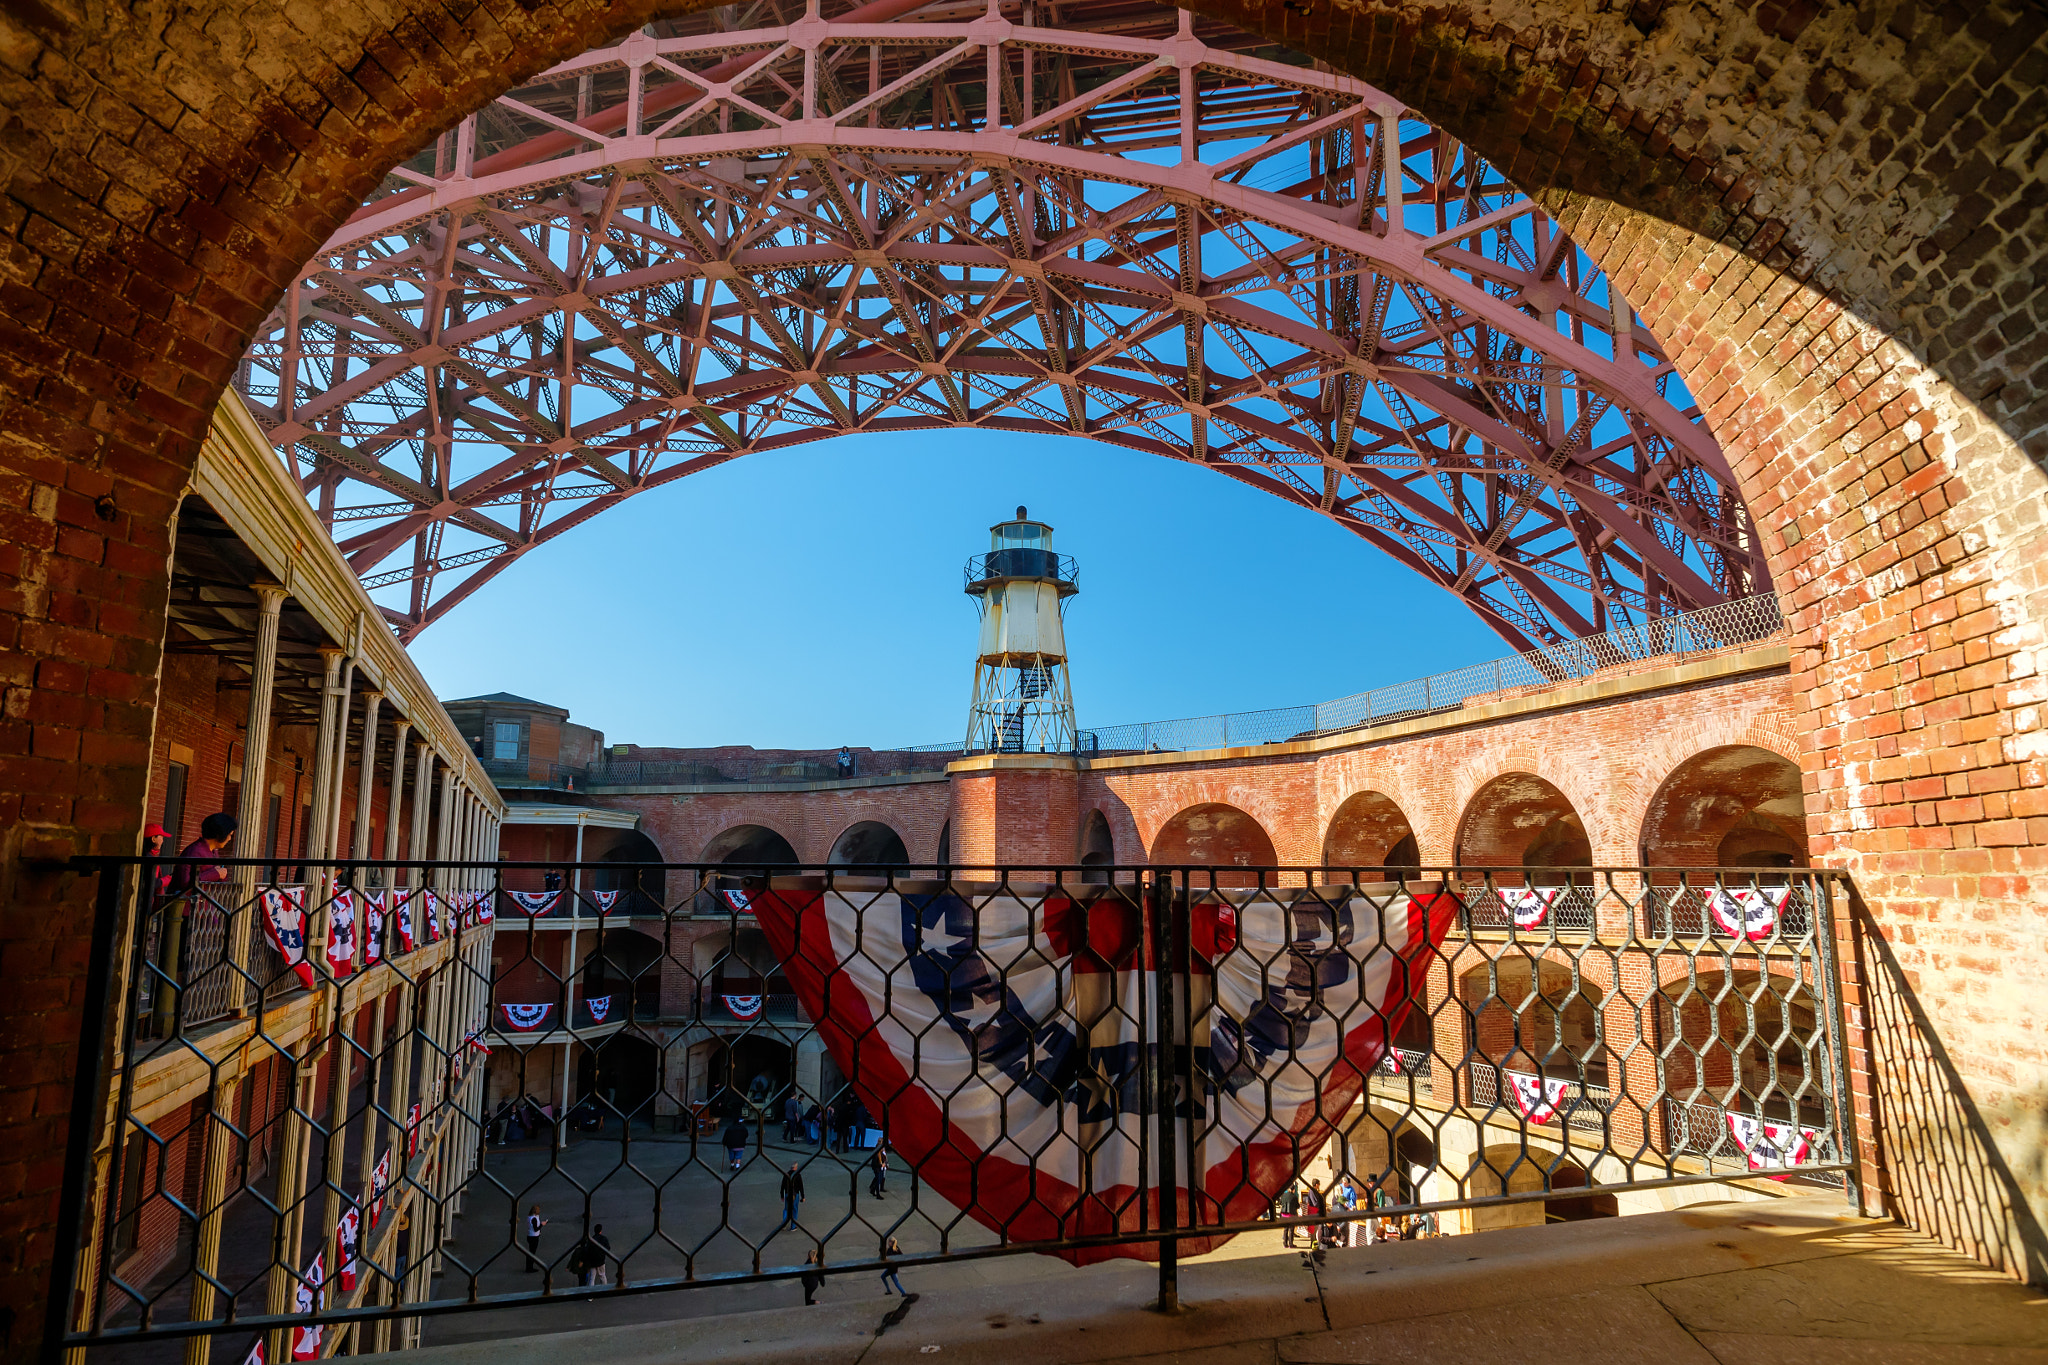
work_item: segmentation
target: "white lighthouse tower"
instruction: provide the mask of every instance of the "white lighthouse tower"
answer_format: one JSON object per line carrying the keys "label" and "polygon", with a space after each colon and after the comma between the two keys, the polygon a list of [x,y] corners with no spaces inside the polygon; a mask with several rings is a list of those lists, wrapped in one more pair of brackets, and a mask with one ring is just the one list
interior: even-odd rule
{"label": "white lighthouse tower", "polygon": [[1015,519],[991,527],[991,551],[968,559],[965,591],[979,600],[980,633],[966,747],[969,751],[1071,753],[1077,745],[1062,618],[1066,601],[1079,590],[1074,559],[1053,553],[1051,526],[1029,519],[1026,507],[1018,506]]}

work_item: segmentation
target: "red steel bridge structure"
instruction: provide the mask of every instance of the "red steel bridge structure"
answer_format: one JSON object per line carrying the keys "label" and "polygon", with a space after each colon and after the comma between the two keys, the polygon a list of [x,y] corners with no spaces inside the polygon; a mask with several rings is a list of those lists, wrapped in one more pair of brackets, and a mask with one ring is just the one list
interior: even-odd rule
{"label": "red steel bridge structure", "polygon": [[400,166],[303,270],[245,358],[239,388],[397,632],[409,640],[522,555],[632,496],[746,454],[842,435],[961,425],[1092,439],[1208,467],[1324,515],[1465,601],[1518,650],[1769,591],[1768,569],[1724,458],[1659,344],[1587,254],[1482,158],[1381,92],[1236,31],[1157,4],[756,0],[662,22],[541,73]]}

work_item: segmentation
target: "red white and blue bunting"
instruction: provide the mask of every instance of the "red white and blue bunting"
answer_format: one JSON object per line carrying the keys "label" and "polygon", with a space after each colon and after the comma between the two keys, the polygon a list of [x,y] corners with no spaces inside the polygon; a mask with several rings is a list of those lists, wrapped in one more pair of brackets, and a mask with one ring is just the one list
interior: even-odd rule
{"label": "red white and blue bunting", "polygon": [[746,1021],[754,1019],[761,1013],[765,997],[759,994],[745,995],[724,994],[721,998],[726,1008],[737,1020]]}
{"label": "red white and blue bunting", "polygon": [[552,1002],[536,1003],[503,1003],[501,1007],[506,1023],[512,1030],[529,1031],[539,1028],[548,1017],[553,1007]]}
{"label": "red white and blue bunting", "polygon": [[265,1338],[259,1335],[242,1365],[266,1365],[266,1351]]}
{"label": "red white and blue bunting", "polygon": [[400,953],[411,953],[416,947],[415,907],[420,893],[407,889],[395,889],[389,893],[389,913],[394,923],[397,947]]}
{"label": "red white and blue bunting", "polygon": [[608,915],[620,894],[617,889],[591,891],[589,895],[600,916]]}
{"label": "red white and blue bunting", "polygon": [[601,1025],[605,1022],[612,1004],[612,996],[608,995],[603,997],[586,998],[585,1003],[593,1025]]}
{"label": "red white and blue bunting", "polygon": [[337,1278],[342,1292],[353,1291],[356,1286],[358,1267],[357,1254],[361,1222],[359,1209],[350,1206],[341,1216],[336,1227],[336,1246]]}
{"label": "red white and blue bunting", "polygon": [[[294,1311],[301,1314],[311,1314],[324,1306],[324,1252],[315,1255],[309,1266],[298,1278],[294,1299]],[[316,1360],[320,1358],[323,1329],[319,1324],[292,1329],[292,1359],[297,1360]]]}
{"label": "red white and blue bunting", "polygon": [[375,1228],[381,1217],[385,1197],[389,1187],[391,1162],[391,1151],[387,1148],[381,1155],[372,1175],[369,1208],[369,1221],[371,1228]]}
{"label": "red white and blue bunting", "polygon": [[1498,894],[1514,925],[1517,929],[1530,930],[1542,927],[1546,922],[1558,893],[1558,888],[1544,889],[1499,889]]}
{"label": "red white and blue bunting", "polygon": [[1789,1168],[1807,1163],[1816,1131],[1796,1125],[1773,1123],[1751,1116],[1728,1112],[1726,1119],[1731,1134],[1737,1146],[1746,1156],[1749,1169],[1753,1171],[1781,1170],[1786,1172],[1770,1177],[1781,1182],[1790,1178]]}
{"label": "red white and blue bunting", "polygon": [[385,893],[363,893],[361,897],[364,921],[361,955],[364,970],[384,959],[384,935],[387,899]]}
{"label": "red white and blue bunting", "polygon": [[730,907],[735,913],[744,914],[749,914],[753,913],[750,899],[744,890],[720,890],[719,895],[725,899]]}
{"label": "red white and blue bunting", "polygon": [[509,890],[505,894],[509,896],[521,913],[529,917],[537,917],[547,915],[555,909],[561,897],[561,891],[530,892]]}
{"label": "red white and blue bunting", "polygon": [[1782,909],[1790,891],[1789,887],[1773,888],[1717,888],[1708,892],[1708,908],[1721,932],[1753,941],[1770,937],[1776,930]]}
{"label": "red white and blue bunting", "polygon": [[1532,1123],[1547,1124],[1553,1121],[1569,1095],[1571,1081],[1511,1071],[1503,1071],[1512,1100],[1518,1110]]}
{"label": "red white and blue bunting", "polygon": [[314,969],[306,959],[304,893],[300,886],[266,889],[262,896],[265,934],[272,947],[305,988],[310,989],[314,983]]}
{"label": "red white and blue bunting", "polygon": [[420,1144],[419,1133],[421,1121],[421,1104],[415,1100],[409,1107],[407,1119],[407,1157],[417,1156]]}
{"label": "red white and blue bunting", "polygon": [[356,907],[354,893],[347,889],[336,889],[330,899],[328,925],[327,964],[332,975],[338,978],[350,974],[354,969],[357,947]]}

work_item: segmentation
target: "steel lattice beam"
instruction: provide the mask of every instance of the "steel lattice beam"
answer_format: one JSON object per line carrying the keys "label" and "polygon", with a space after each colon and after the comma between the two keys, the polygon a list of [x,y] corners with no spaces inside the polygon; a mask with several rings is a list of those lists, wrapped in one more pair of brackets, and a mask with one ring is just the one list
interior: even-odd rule
{"label": "steel lattice beam", "polygon": [[1088,438],[1202,464],[1328,517],[1465,600],[1518,649],[1761,591],[1769,577],[1725,462],[1657,347],[1589,258],[1482,160],[1369,86],[1258,56],[1244,34],[1194,29],[1184,14],[1071,3],[1057,28],[1023,23],[1024,10],[924,7],[915,21],[871,22],[875,8],[728,33],[707,12],[563,63],[466,122],[388,182],[307,266],[249,354],[243,391],[402,635],[417,633],[524,553],[637,493],[741,455],[849,433],[963,425]]}

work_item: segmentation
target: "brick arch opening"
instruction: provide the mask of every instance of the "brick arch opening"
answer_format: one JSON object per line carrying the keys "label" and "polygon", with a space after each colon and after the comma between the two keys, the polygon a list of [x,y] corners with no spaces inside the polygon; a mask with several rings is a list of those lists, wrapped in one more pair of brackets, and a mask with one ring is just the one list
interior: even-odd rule
{"label": "brick arch opening", "polygon": [[1084,869],[1083,880],[1090,882],[1106,882],[1110,879],[1108,869],[1117,862],[1114,836],[1107,818],[1099,808],[1090,811],[1083,823],[1079,841],[1078,858]]}
{"label": "brick arch opening", "polygon": [[1501,773],[1476,791],[1460,817],[1456,856],[1461,865],[1478,868],[1526,866],[1546,871],[1530,873],[1531,881],[1542,886],[1566,880],[1563,869],[1592,867],[1591,844],[1582,818],[1570,799],[1554,784],[1530,772]]}
{"label": "brick arch opening", "polygon": [[749,823],[731,827],[714,836],[705,847],[698,861],[726,865],[748,864],[766,866],[801,862],[786,836],[768,826]]}
{"label": "brick arch opening", "polygon": [[827,860],[831,864],[847,866],[886,866],[907,864],[910,860],[906,845],[900,833],[886,823],[879,821],[860,821],[850,826],[835,839]]}
{"label": "brick arch opening", "polygon": [[1822,1077],[1809,1074],[1808,1062],[1824,1058],[1824,1031],[1817,1002],[1806,984],[1784,973],[1740,968],[1699,972],[1696,977],[1665,982],[1658,988],[1656,1025],[1669,1098],[1679,1107],[1670,1117],[1676,1129],[1674,1143],[1690,1138],[1696,1149],[1712,1149],[1725,1122],[1719,1110],[1816,1125],[1826,1121],[1820,1098]]}
{"label": "brick arch opening", "polygon": [[1349,795],[1332,816],[1323,840],[1322,861],[1334,868],[1420,868],[1420,856],[1415,831],[1405,812],[1391,796],[1369,789]]}
{"label": "brick arch opening", "polygon": [[[1577,1162],[1533,1143],[1525,1147],[1513,1144],[1493,1144],[1476,1153],[1466,1179],[1469,1195],[1529,1194],[1541,1191],[1567,1191],[1587,1186],[1589,1175]],[[1618,1215],[1618,1201],[1614,1195],[1564,1195],[1537,1201],[1472,1209],[1466,1215],[1469,1230],[1478,1231]]]}
{"label": "brick arch opening", "polygon": [[1777,753],[1751,746],[1728,745],[1708,749],[1683,761],[1665,778],[1647,806],[1639,841],[1646,861],[1651,866],[1788,868],[1808,865],[1805,810],[1799,767]]}
{"label": "brick arch opening", "polygon": [[[1172,866],[1181,865],[1253,868],[1276,866],[1278,859],[1271,836],[1255,817],[1233,805],[1211,802],[1184,808],[1166,821],[1154,837],[1149,861],[1156,865]],[[1255,886],[1257,874],[1221,872],[1216,877],[1217,885]]]}
{"label": "brick arch opening", "polygon": [[[2035,988],[2048,930],[2012,908],[2039,901],[2038,865],[2019,854],[2040,842],[2039,720],[2009,680],[2048,673],[2048,535],[2040,472],[2023,447],[2048,421],[2036,316],[2042,284],[2020,262],[2042,233],[2044,163],[2019,151],[2037,133],[2040,30],[2031,8],[1987,6],[1967,25],[1933,4],[1764,7],[1701,25],[1582,0],[1543,0],[1503,24],[1397,0],[1356,0],[1342,10],[1200,0],[1194,6],[1381,85],[1509,168],[1629,290],[1723,439],[1803,643],[1792,667],[1811,708],[1801,766],[1830,778],[1808,815],[1812,856],[1862,874],[1865,905],[1880,924],[1911,915],[1917,932],[1887,949],[1882,1014],[1935,1037],[1878,1050],[1878,1109],[1885,1122],[1937,1134],[1988,1182],[1947,1184],[1924,1173],[1894,1185],[1902,1214],[2001,1266],[2048,1276],[2040,1222],[2048,1213],[2048,1046],[1984,1015],[1976,1001]],[[601,12],[518,6],[466,23],[426,0],[327,13],[313,35],[271,10],[235,20],[273,59],[259,69],[205,22],[153,25],[142,10],[71,21],[49,6],[15,18],[14,70],[118,72],[117,81],[26,77],[8,87],[9,114],[30,138],[7,172],[13,246],[0,463],[9,491],[4,630],[11,648],[0,842],[27,963],[5,1014],[8,1075],[68,1073],[91,880],[61,869],[69,855],[136,851],[163,628],[169,524],[212,410],[245,344],[292,274],[390,166],[524,75],[681,6],[626,2]],[[23,1257],[4,1304],[38,1323],[47,1240],[12,1236]],[[62,1148],[66,1117],[41,1109],[0,1129],[20,1154]],[[48,1191],[17,1175],[0,1232],[48,1226]],[[2015,936],[2014,952],[1959,961],[1985,919]],[[1940,707],[1885,681],[1903,668],[1940,683]],[[1917,992],[1907,974],[1937,970],[1970,989]],[[1895,834],[1926,819],[1929,833],[1900,849]]]}
{"label": "brick arch opening", "polygon": [[[1490,967],[1482,965],[1460,974],[1457,993],[1468,1017],[1468,1037],[1476,1056],[1495,1069],[1601,1085],[1607,1084],[1609,1059],[1600,1035],[1601,986],[1582,977],[1574,983],[1571,967],[1555,960],[1506,957]],[[1494,1077],[1492,1094],[1483,1094],[1475,1078],[1475,1104],[1498,1103],[1512,1116],[1516,1112],[1503,1077]]]}

